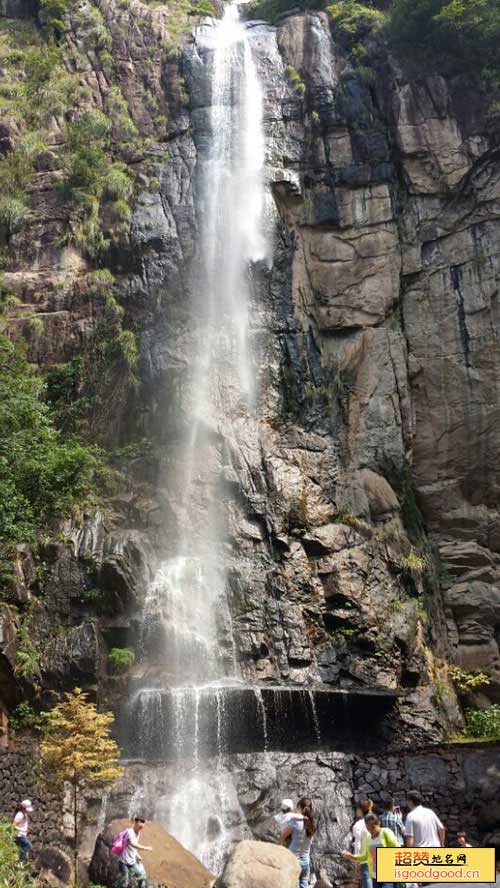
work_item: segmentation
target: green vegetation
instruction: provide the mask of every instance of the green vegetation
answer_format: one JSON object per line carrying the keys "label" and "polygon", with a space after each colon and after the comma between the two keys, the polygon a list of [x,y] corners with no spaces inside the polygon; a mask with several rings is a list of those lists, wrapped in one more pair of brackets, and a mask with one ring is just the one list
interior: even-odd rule
{"label": "green vegetation", "polygon": [[357,634],[357,630],[353,628],[340,627],[335,629],[330,632],[330,636],[331,640],[334,645],[343,645]]}
{"label": "green vegetation", "polygon": [[109,652],[108,659],[110,670],[116,674],[123,674],[135,663],[135,652],[130,648],[114,648]]}
{"label": "green vegetation", "polygon": [[84,501],[93,493],[102,463],[100,451],[95,447],[85,446],[73,437],[65,438],[55,427],[53,410],[41,400],[44,390],[43,382],[26,361],[22,345],[10,342],[5,335],[0,334],[0,547],[5,557],[17,543],[34,540],[38,528],[55,517],[65,513],[71,505]]}
{"label": "green vegetation", "polygon": [[294,88],[298,95],[302,98],[305,96],[306,90],[306,85],[302,80],[299,74],[293,66],[287,65],[285,69],[286,76],[292,84]]}
{"label": "green vegetation", "polygon": [[472,738],[484,740],[500,740],[500,704],[495,704],[486,709],[469,709],[465,711],[466,727],[464,738]]}
{"label": "green vegetation", "polygon": [[346,506],[339,505],[333,517],[333,521],[336,523],[346,525],[358,530],[362,530],[368,527],[367,523]]}
{"label": "green vegetation", "polygon": [[361,3],[356,0],[336,0],[326,8],[331,18],[334,36],[346,49],[354,52],[358,59],[364,55],[362,42],[368,38],[374,30],[380,28],[385,20],[384,14],[370,3]]}
{"label": "green vegetation", "polygon": [[469,672],[456,665],[449,666],[449,675],[456,689],[459,694],[466,694],[482,687],[486,686],[490,683],[490,679],[485,673],[479,672]]}
{"label": "green vegetation", "polygon": [[135,143],[138,138],[138,130],[130,115],[129,107],[121,91],[120,87],[115,85],[111,87],[105,99],[106,109],[113,123],[113,137],[126,143]]}
{"label": "green vegetation", "polygon": [[0,884],[1,888],[39,888],[38,884],[32,877],[28,867],[19,864],[19,850],[14,841],[14,833],[10,822],[0,821]]}
{"label": "green vegetation", "polygon": [[122,230],[123,223],[128,221],[131,211],[127,201],[132,192],[133,185],[125,165],[111,160],[109,154],[110,148],[111,120],[99,110],[83,112],[77,120],[67,125],[67,145],[64,167],[65,176],[62,189],[78,208],[79,222],[67,239],[72,240],[93,258],[97,258],[109,245],[111,237]]}
{"label": "green vegetation", "polygon": [[192,8],[189,13],[189,15],[196,16],[206,16],[213,17],[215,14],[215,9],[212,0],[199,0]]}
{"label": "green vegetation", "polygon": [[325,0],[297,0],[297,3],[292,0],[250,0],[249,4],[245,4],[245,17],[251,20],[262,19],[266,21],[275,21],[279,16],[288,12],[292,9],[310,10],[321,9],[325,8]]}
{"label": "green vegetation", "polygon": [[[104,307],[104,313],[96,326],[94,334],[80,354],[67,363],[54,366],[47,374],[46,385],[46,400],[52,410],[57,427],[64,431],[76,432],[85,438],[91,434],[101,415],[108,406],[109,389],[114,389],[116,394],[136,385],[139,354],[135,335],[132,330],[123,328],[124,310],[118,299],[118,290],[113,276],[108,269],[97,269],[87,275],[88,292],[97,303]],[[113,479],[108,476],[107,480],[113,487]]]}
{"label": "green vegetation", "polygon": [[80,397],[83,384],[84,356],[78,355],[66,364],[55,365],[48,371],[45,382],[45,401],[50,407],[57,427],[63,430],[79,427],[82,411],[89,405]]}
{"label": "green vegetation", "polygon": [[70,6],[69,0],[41,0],[40,5],[40,9],[42,17],[45,21],[49,29],[55,30],[57,32],[61,32],[65,30],[66,23],[65,20],[69,12]]}
{"label": "green vegetation", "polygon": [[25,729],[30,729],[42,733],[46,723],[46,712],[37,713],[29,703],[25,701],[19,704],[12,712],[9,719],[9,729],[14,732]]}
{"label": "green vegetation", "polygon": [[500,55],[497,50],[500,39],[500,6],[497,0],[398,0],[310,0],[253,0],[245,8],[245,14],[252,19],[259,18],[272,21],[293,9],[326,9],[330,17],[334,39],[348,52],[358,71],[363,74],[370,71],[364,64],[368,56],[367,43],[370,37],[378,32],[390,41],[393,49],[408,66],[415,68],[415,73],[433,71],[449,75],[463,75],[479,82],[488,88],[500,88]]}
{"label": "green vegetation", "polygon": [[424,592],[417,601],[416,608],[416,614],[419,620],[423,623],[427,621],[429,614],[429,600],[428,595]]}
{"label": "green vegetation", "polygon": [[500,57],[498,51],[500,36],[500,6],[497,0],[430,0],[393,0],[390,19],[390,35],[395,46],[403,57],[411,57],[421,65],[426,64],[446,74],[466,74],[479,78],[486,86],[500,86]]}
{"label": "green vegetation", "polygon": [[[69,225],[67,238],[92,258],[96,258],[128,228],[131,211],[129,203],[134,184],[126,166],[115,158],[117,148],[138,143],[137,129],[130,117],[128,106],[118,86],[112,86],[105,100],[105,111],[89,110],[89,89],[81,86],[78,73],[68,73],[60,47],[54,41],[51,31],[61,32],[68,24],[69,4],[64,0],[45,0],[42,4],[42,16],[47,23],[48,35],[31,23],[0,23],[0,107],[3,119],[15,121],[17,134],[11,151],[0,162],[0,238],[6,243],[29,216],[28,188],[35,173],[37,158],[44,152],[50,152],[52,168],[62,168],[64,172],[62,192],[74,209],[75,220]],[[83,38],[83,45],[108,55],[111,39],[99,8],[92,6],[84,15],[75,8],[71,24]],[[55,115],[67,119],[62,146],[53,147],[48,135]]]}
{"label": "green vegetation", "polygon": [[0,108],[4,121],[15,123],[19,135],[11,151],[0,162],[0,224],[2,237],[7,241],[27,217],[27,189],[35,170],[36,159],[48,147],[48,126],[54,115],[61,114],[81,97],[81,89],[76,78],[68,74],[63,64],[61,51],[58,47],[45,45],[34,24],[30,22],[20,23],[15,28],[12,22],[0,22]]}
{"label": "green vegetation", "polygon": [[17,637],[17,645],[15,661],[15,672],[21,678],[29,681],[36,677],[40,672],[40,668],[38,652],[30,633],[30,621],[29,614],[22,623],[18,630]]}
{"label": "green vegetation", "polygon": [[423,553],[417,551],[412,547],[407,553],[400,556],[397,563],[402,572],[414,575],[420,575],[428,568],[429,564],[427,556]]}

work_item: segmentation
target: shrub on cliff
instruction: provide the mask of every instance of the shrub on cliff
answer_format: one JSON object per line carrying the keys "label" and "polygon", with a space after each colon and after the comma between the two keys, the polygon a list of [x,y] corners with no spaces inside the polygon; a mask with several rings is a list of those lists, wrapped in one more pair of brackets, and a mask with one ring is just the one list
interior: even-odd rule
{"label": "shrub on cliff", "polygon": [[0,333],[0,547],[4,555],[17,543],[33,539],[38,527],[62,513],[73,504],[85,500],[92,491],[101,466],[100,452],[97,448],[83,445],[78,440],[70,438],[64,439],[54,425],[51,409],[42,401],[43,382],[27,362],[21,345],[13,343],[4,335]]}
{"label": "shrub on cliff", "polygon": [[495,704],[484,710],[474,709],[468,709],[465,714],[466,720],[466,737],[484,740],[500,740],[500,704]]}
{"label": "shrub on cliff", "polygon": [[385,20],[384,14],[378,9],[373,7],[369,2],[361,3],[356,0],[335,0],[326,8],[333,22],[333,34],[345,48],[351,50],[359,46],[362,41],[369,37],[372,32],[383,24]]}
{"label": "shrub on cliff", "polygon": [[124,674],[135,661],[135,652],[129,648],[114,648],[109,652],[108,659],[108,664],[112,672],[116,674]]}
{"label": "shrub on cliff", "polygon": [[133,183],[125,164],[111,161],[110,154],[112,122],[106,115],[98,110],[82,112],[79,118],[66,126],[67,146],[64,164],[65,177],[62,186],[62,191],[79,209],[79,224],[69,238],[94,258],[106,250],[113,235],[117,233],[113,228],[114,224],[128,222],[132,212],[126,200],[132,195]]}
{"label": "shrub on cliff", "polygon": [[390,31],[395,47],[403,53],[415,57],[420,64],[423,60],[445,74],[461,74],[476,75],[489,86],[500,86],[500,57],[498,51],[500,36],[500,6],[497,0],[399,0],[393,0],[390,23]]}

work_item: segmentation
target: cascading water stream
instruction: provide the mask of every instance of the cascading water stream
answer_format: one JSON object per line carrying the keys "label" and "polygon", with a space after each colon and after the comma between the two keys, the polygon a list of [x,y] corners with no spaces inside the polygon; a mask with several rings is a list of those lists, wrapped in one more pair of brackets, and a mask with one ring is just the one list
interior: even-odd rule
{"label": "cascading water stream", "polygon": [[[217,488],[220,471],[220,443],[226,433],[237,441],[240,417],[254,414],[256,398],[254,359],[249,336],[250,267],[271,255],[264,232],[265,187],[264,182],[265,149],[262,92],[247,33],[239,18],[238,5],[229,5],[220,21],[202,26],[195,36],[205,62],[210,96],[209,135],[198,148],[199,260],[194,278],[187,361],[190,370],[182,397],[186,431],[176,463],[176,489],[180,491],[177,507],[180,531],[175,554],[162,564],[146,599],[143,638],[144,649],[159,651],[156,685],[139,688],[132,703],[146,741],[158,727],[177,757],[190,763],[182,768],[177,791],[161,815],[169,830],[216,872],[220,865],[226,844],[225,830],[219,814],[224,810],[229,778],[222,765],[225,743],[225,684],[238,681],[233,644],[220,645],[220,623],[230,627],[224,560],[225,516]],[[203,758],[204,740],[200,711],[209,695],[214,700],[218,762],[216,773],[205,771]],[[165,691],[169,695],[168,724],[165,715]]]}

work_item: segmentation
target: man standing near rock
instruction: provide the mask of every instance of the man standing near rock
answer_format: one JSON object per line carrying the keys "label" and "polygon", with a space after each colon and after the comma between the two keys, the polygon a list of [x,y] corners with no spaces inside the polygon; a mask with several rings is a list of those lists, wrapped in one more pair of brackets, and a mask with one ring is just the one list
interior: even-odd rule
{"label": "man standing near rock", "polygon": [[150,846],[140,845],[139,840],[140,835],[145,823],[145,819],[136,815],[133,822],[133,826],[127,830],[125,841],[125,846],[120,857],[119,864],[121,879],[120,884],[121,888],[129,888],[131,874],[135,875],[137,882],[137,888],[146,888],[147,882],[146,872],[139,854],[139,850],[146,851],[153,851]]}
{"label": "man standing near rock", "polygon": [[407,803],[409,810],[405,823],[405,843],[407,847],[443,847],[445,843],[445,828],[435,813],[429,808],[423,806],[420,794],[414,790],[407,794]]}

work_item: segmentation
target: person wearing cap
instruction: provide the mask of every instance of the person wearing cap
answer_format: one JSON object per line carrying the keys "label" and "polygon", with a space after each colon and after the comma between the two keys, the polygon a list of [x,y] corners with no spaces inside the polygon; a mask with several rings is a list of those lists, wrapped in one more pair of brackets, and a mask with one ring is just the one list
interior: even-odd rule
{"label": "person wearing cap", "polygon": [[29,823],[29,816],[33,811],[33,806],[31,800],[27,799],[21,802],[13,821],[13,825],[15,832],[15,842],[19,849],[19,857],[20,861],[24,862],[28,859],[28,855],[32,848],[32,844],[28,837]]}
{"label": "person wearing cap", "polygon": [[281,812],[273,817],[281,830],[285,827],[293,814],[294,808],[294,803],[292,799],[287,798],[282,800],[281,805]]}

